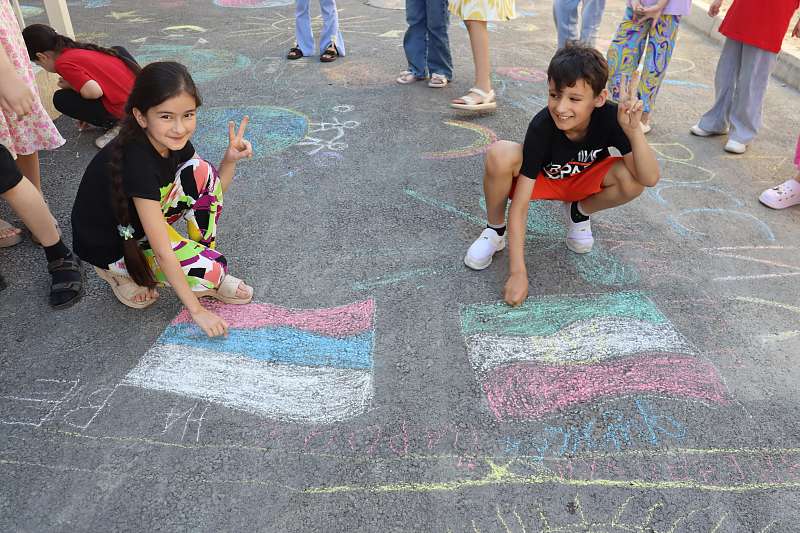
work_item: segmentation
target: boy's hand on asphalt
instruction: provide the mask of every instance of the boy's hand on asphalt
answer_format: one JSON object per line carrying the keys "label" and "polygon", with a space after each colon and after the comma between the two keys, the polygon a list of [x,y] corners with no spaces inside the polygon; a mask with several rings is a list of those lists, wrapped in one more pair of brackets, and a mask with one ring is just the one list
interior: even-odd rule
{"label": "boy's hand on asphalt", "polygon": [[509,305],[516,307],[524,303],[528,295],[529,282],[528,281],[527,274],[511,274],[506,282],[504,289],[504,301]]}

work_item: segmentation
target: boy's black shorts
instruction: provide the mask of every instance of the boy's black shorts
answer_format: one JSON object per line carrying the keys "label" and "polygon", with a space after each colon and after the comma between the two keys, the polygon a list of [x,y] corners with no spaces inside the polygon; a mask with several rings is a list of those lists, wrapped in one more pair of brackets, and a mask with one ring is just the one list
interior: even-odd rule
{"label": "boy's black shorts", "polygon": [[21,181],[22,176],[11,154],[5,146],[0,145],[0,195],[8,191],[17,185]]}

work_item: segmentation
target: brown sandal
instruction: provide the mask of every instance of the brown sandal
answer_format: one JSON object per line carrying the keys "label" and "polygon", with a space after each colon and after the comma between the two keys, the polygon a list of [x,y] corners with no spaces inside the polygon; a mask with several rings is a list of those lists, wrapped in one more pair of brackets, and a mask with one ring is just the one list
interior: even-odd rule
{"label": "brown sandal", "polygon": [[294,60],[304,57],[302,50],[297,47],[292,47],[289,51],[287,55],[287,59]]}
{"label": "brown sandal", "polygon": [[335,61],[339,54],[335,44],[331,43],[320,56],[320,62],[331,62]]}

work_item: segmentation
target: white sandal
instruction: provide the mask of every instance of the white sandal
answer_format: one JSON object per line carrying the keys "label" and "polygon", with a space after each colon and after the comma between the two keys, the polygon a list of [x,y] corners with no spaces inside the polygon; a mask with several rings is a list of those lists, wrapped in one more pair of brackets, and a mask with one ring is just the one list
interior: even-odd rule
{"label": "white sandal", "polygon": [[208,289],[194,293],[198,297],[208,296],[228,304],[234,304],[238,305],[251,303],[253,295],[253,288],[249,287],[249,293],[247,297],[243,297],[237,296],[238,289],[243,282],[240,279],[226,273],[218,289]]}
{"label": "white sandal", "polygon": [[[458,99],[466,103],[462,103],[451,102],[450,106],[457,109],[475,111],[492,110],[496,108],[495,94],[494,90],[491,90],[487,93],[478,88],[474,87],[469,90],[467,94]],[[472,95],[474,94],[481,98]]]}
{"label": "white sandal", "polygon": [[425,78],[420,78],[416,76],[413,72],[406,70],[401,72],[400,76],[395,80],[399,84],[405,85],[413,83],[419,81],[423,80]]}
{"label": "white sandal", "polygon": [[427,85],[432,88],[444,88],[448,85],[449,81],[443,74],[433,73]]}

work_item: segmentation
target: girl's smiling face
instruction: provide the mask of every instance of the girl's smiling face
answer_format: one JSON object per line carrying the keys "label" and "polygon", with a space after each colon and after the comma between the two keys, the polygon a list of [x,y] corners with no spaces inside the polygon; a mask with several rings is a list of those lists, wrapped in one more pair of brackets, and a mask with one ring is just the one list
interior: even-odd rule
{"label": "girl's smiling face", "polygon": [[149,109],[144,115],[138,109],[134,108],[133,113],[138,123],[144,130],[148,138],[157,151],[165,158],[170,151],[177,151],[183,148],[192,136],[196,128],[196,115],[197,103],[194,97],[185,92],[181,93]]}

